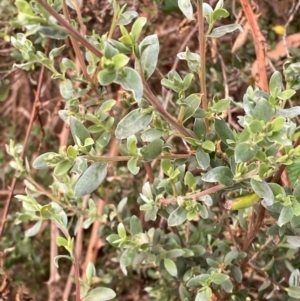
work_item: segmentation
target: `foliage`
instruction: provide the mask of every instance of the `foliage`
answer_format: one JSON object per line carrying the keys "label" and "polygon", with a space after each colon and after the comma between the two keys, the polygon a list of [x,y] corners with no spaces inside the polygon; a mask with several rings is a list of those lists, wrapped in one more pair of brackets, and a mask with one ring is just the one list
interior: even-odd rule
{"label": "foliage", "polygon": [[[145,36],[146,18],[137,16],[136,12],[119,5],[119,1],[111,1],[115,13],[109,33],[104,35],[78,36],[75,19],[71,21],[72,27],[66,27],[57,17],[62,7],[62,1],[58,0],[48,2],[17,0],[18,16],[17,24],[26,30],[11,37],[11,42],[22,56],[22,61],[15,66],[26,70],[42,64],[53,73],[52,78],[60,81],[60,92],[66,102],[65,108],[58,113],[69,126],[74,142],[56,152],[46,152],[34,160],[33,169],[53,169],[51,191],[47,192],[34,180],[32,167],[20,158],[20,150],[12,140],[6,150],[14,159],[11,164],[25,180],[26,195],[16,195],[24,210],[18,214],[17,223],[34,221],[34,225],[24,233],[28,238],[38,233],[44,220],[52,220],[62,233],[55,242],[66,250],[67,255],[58,255],[55,259],[56,266],[62,258],[70,260],[75,268],[76,300],[112,300],[119,289],[109,282],[110,287],[93,287],[93,278],[98,276],[95,266],[90,262],[85,272],[85,279],[79,283],[79,260],[74,251],[74,218],[84,217],[83,227],[87,228],[99,219],[104,225],[102,231],[109,252],[115,253],[124,278],[129,277],[129,271],[142,271],[156,279],[155,285],[144,288],[152,300],[209,300],[213,295],[221,300],[245,300],[249,298],[278,298],[282,300],[300,299],[299,273],[296,255],[299,249],[300,183],[297,178],[300,157],[299,130],[295,119],[300,113],[299,106],[286,108],[286,102],[299,88],[299,63],[288,61],[284,68],[284,82],[280,72],[275,71],[271,77],[268,92],[250,86],[238,104],[230,98],[220,98],[216,95],[208,101],[203,93],[193,93],[199,80],[205,83],[203,60],[206,51],[199,54],[187,49],[177,55],[179,59],[186,61],[189,71],[185,73],[171,70],[160,84],[174,92],[176,109],[170,114],[160,102],[163,97],[150,89],[149,83],[159,61],[159,38],[153,34]],[[213,8],[207,3],[197,0],[197,10],[201,6],[208,28],[204,34],[205,42],[243,28],[239,24],[218,25],[220,20],[229,16],[221,0]],[[110,166],[120,178],[112,183],[126,188],[129,172],[135,177],[139,194],[125,192],[119,194],[119,205],[107,204],[101,216],[97,212],[97,195],[105,196],[105,188],[112,186],[107,176]],[[86,64],[86,74],[79,72],[74,61],[65,56],[64,46],[58,42],[68,34],[79,40]],[[112,84],[118,84],[123,94],[123,111],[107,93]],[[231,107],[239,108],[238,122],[240,130],[232,129],[224,117]],[[194,19],[194,6],[190,0],[178,0],[178,6],[187,18]],[[282,187],[280,180],[281,173],[286,166],[290,166],[289,172],[296,175],[291,187]],[[249,267],[264,279],[262,286],[254,292],[250,286],[252,277],[248,272]],[[119,156],[107,155],[113,139],[118,139]],[[259,232],[254,220],[266,209],[264,226]],[[50,38],[58,43],[47,54],[40,46],[45,46]],[[82,201],[87,196],[87,209],[81,209]],[[129,197],[139,210],[133,210],[129,203]],[[140,176],[146,172],[148,180],[143,183]],[[241,232],[239,238],[232,233]],[[134,57],[134,67],[129,61]],[[36,48],[37,37],[40,44]],[[48,202],[41,201],[46,197]]]}

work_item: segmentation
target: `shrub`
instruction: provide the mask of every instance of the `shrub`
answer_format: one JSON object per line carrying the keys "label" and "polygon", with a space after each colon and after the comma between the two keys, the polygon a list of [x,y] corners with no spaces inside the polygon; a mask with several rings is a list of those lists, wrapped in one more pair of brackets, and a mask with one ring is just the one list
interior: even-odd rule
{"label": "shrub", "polygon": [[[220,25],[220,20],[230,16],[220,0],[213,9],[209,4],[196,1],[199,30],[199,53],[187,49],[177,55],[179,59],[186,61],[189,72],[171,70],[160,84],[174,93],[174,106],[167,110],[163,95],[151,89],[151,78],[159,61],[159,40],[156,34],[146,35],[145,26],[147,19],[112,0],[113,16],[109,32],[101,37],[95,33],[85,37],[76,28],[82,28],[80,11],[76,2],[68,1],[68,5],[77,11],[77,20],[66,21],[68,15],[64,7],[64,18],[59,14],[63,5],[62,1],[33,1],[17,0],[18,24],[27,30],[11,37],[12,44],[21,53],[23,60],[17,67],[27,70],[40,63],[51,71],[53,80],[59,80],[60,92],[65,101],[65,108],[58,114],[69,126],[74,142],[56,152],[45,152],[33,161],[33,169],[53,169],[53,181],[48,192],[34,180],[32,168],[21,158],[13,140],[6,149],[14,159],[13,165],[25,179],[26,195],[15,196],[23,203],[23,211],[18,214],[17,222],[35,221],[34,226],[25,232],[28,237],[38,233],[44,220],[52,220],[63,235],[56,238],[57,245],[64,247],[69,255],[59,255],[54,259],[68,258],[75,267],[76,300],[111,300],[121,289],[112,281],[93,289],[93,279],[99,276],[93,264],[89,263],[80,283],[79,258],[75,251],[74,240],[80,218],[84,219],[82,226],[85,230],[98,220],[102,222],[101,235],[108,244],[105,248],[118,263],[125,278],[131,270],[153,280],[144,288],[151,300],[213,300],[244,300],[268,298],[284,300],[300,299],[300,289],[297,253],[300,245],[299,231],[300,215],[300,185],[298,180],[300,152],[298,127],[295,119],[300,113],[300,106],[286,108],[286,101],[294,95],[299,86],[299,64],[289,60],[284,66],[284,84],[280,72],[274,72],[265,91],[249,86],[243,98],[238,102],[216,95],[208,99],[206,76],[206,42],[243,28],[237,24]],[[41,50],[48,40],[58,41],[69,35],[80,64],[80,71],[73,60],[64,56],[65,45],[51,48],[49,52]],[[194,19],[193,5],[189,0],[178,0],[178,6],[188,19]],[[231,108],[238,108],[238,129],[232,129],[225,116]],[[290,187],[285,187],[280,178],[287,168],[291,181]],[[96,210],[101,199],[110,199],[100,215]],[[119,88],[120,99],[112,99],[107,91]],[[118,144],[118,154],[109,154],[115,140]],[[209,25],[205,31],[204,21]]]}

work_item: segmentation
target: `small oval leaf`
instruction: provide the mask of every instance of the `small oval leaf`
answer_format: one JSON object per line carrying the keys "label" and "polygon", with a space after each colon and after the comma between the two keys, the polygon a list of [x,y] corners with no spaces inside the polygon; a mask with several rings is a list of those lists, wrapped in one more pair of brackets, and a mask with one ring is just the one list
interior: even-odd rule
{"label": "small oval leaf", "polygon": [[77,182],[75,186],[75,196],[78,197],[82,197],[92,192],[99,187],[100,184],[102,183],[106,176],[107,172],[107,163],[100,162],[96,162],[91,165],[82,175]]}
{"label": "small oval leaf", "polygon": [[97,287],[89,292],[87,296],[82,300],[87,301],[105,301],[113,299],[116,295],[116,294],[112,289],[103,287]]}
{"label": "small oval leaf", "polygon": [[125,139],[143,129],[148,126],[148,125],[151,121],[153,116],[153,114],[145,114],[142,109],[137,109],[132,111],[121,120],[118,124],[116,129],[115,134],[118,139]]}

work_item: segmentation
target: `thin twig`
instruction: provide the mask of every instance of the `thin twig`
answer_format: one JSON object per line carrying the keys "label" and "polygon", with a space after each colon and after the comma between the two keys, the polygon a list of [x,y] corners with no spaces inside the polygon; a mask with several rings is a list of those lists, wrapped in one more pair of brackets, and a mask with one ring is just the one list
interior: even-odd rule
{"label": "thin twig", "polygon": [[[202,109],[207,112],[208,99],[207,101],[206,80],[206,36],[204,31],[204,27],[203,6],[203,2],[202,0],[198,0],[197,2],[198,30],[198,40],[199,44],[200,64],[199,77],[202,96]],[[208,127],[207,123],[207,119],[206,122],[205,120],[207,128]]]}
{"label": "thin twig", "polygon": [[[181,44],[180,49],[179,47],[178,53],[183,52],[185,49],[188,43],[192,38],[198,29],[198,25],[195,25],[189,33]],[[171,70],[176,70],[179,62],[180,61],[177,55],[172,66]]]}
{"label": "thin twig", "polygon": [[[206,195],[210,195],[219,191],[225,188],[226,186],[222,184],[218,184],[214,186],[204,190],[189,194],[185,196],[181,196],[181,198],[186,199],[194,199],[194,200],[198,198]],[[235,182],[237,183],[242,182],[253,177],[258,171],[257,168],[256,168],[244,175],[242,175],[244,176]],[[178,199],[175,197],[170,197],[172,198],[165,199],[161,199],[160,201],[163,205],[167,205],[175,202]]]}
{"label": "thin twig", "polygon": [[249,0],[241,0],[241,4],[250,28],[254,42],[255,50],[258,62],[258,71],[259,77],[258,84],[261,89],[266,92],[269,92],[268,81],[265,65],[265,39],[263,35],[260,30],[250,4]]}
{"label": "thin twig", "polygon": [[103,56],[99,49],[92,44],[83,36],[72,26],[64,19],[50,6],[45,2],[42,0],[34,0],[37,2],[52,16],[64,27],[62,29],[66,31],[88,49],[98,57],[100,58]]}
{"label": "thin twig", "polygon": [[[115,157],[107,156],[102,156],[88,155],[84,155],[83,158],[85,158],[97,161],[110,162],[119,162],[128,161],[133,157],[131,156],[113,156]],[[160,155],[155,159],[172,159],[170,160],[179,159],[187,159],[192,155],[190,154],[162,154],[164,155]]]}
{"label": "thin twig", "polygon": [[[77,41],[75,37],[70,36],[70,39],[75,53],[77,58],[78,58],[80,65],[80,67],[86,80],[89,82],[90,82],[90,77],[87,71],[86,65],[84,61],[84,59],[81,52]],[[66,3],[67,2],[63,1],[63,12],[66,19],[70,22],[70,18]],[[78,9],[80,13],[80,8],[78,7],[77,0],[74,0],[75,4],[77,13],[78,14]],[[80,23],[81,31],[82,35],[84,31],[84,25]],[[79,14],[78,16],[78,20],[82,22],[82,18],[79,17]]]}
{"label": "thin twig", "polygon": [[151,104],[158,112],[161,116],[167,120],[179,133],[185,137],[192,137],[192,135],[180,124],[178,124],[177,120],[172,117],[165,109],[160,103],[151,90],[148,86],[147,82],[145,80],[144,82],[144,94]]}
{"label": "thin twig", "polygon": [[287,33],[286,35],[287,29],[287,28],[292,21],[293,21],[294,17],[300,6],[300,0],[298,0],[297,6],[293,5],[289,13],[289,17],[287,21],[284,26],[284,33],[282,37],[283,45],[285,49],[287,57],[289,58],[290,56],[287,45],[287,39],[286,41]]}
{"label": "thin twig", "polygon": [[[37,115],[39,100],[40,102],[40,97],[42,88],[45,69],[44,65],[42,65],[41,68],[39,76],[37,89],[30,117],[29,124],[27,128],[26,135],[24,140],[22,152],[21,152],[20,157],[23,161],[24,160],[25,154],[31,131],[35,119]],[[17,171],[16,171],[10,187],[10,192],[7,198],[7,199],[3,212],[0,227],[0,239],[2,236],[3,232],[5,223],[6,223],[8,213],[17,180],[16,173],[17,175]],[[48,40],[45,50],[45,54],[48,55],[50,40]]]}

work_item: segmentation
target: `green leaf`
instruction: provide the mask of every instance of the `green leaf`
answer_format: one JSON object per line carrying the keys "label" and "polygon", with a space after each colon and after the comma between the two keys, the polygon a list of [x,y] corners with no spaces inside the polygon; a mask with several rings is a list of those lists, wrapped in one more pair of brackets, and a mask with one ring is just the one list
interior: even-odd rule
{"label": "green leaf", "polygon": [[112,246],[117,247],[118,245],[119,244],[115,243],[116,241],[120,240],[120,236],[116,234],[113,234],[109,235],[106,239]]}
{"label": "green leaf", "polygon": [[134,215],[130,219],[130,232],[132,236],[136,235],[140,233],[143,233],[143,231],[141,223],[138,217]]}
{"label": "green leaf", "polygon": [[216,261],[210,258],[207,258],[206,261],[209,266],[213,268],[217,268],[218,270],[219,266],[219,263]]}
{"label": "green leaf", "polygon": [[[110,61],[114,56],[118,54],[118,52],[111,44],[106,41],[105,43],[104,41],[104,57]],[[103,63],[106,60],[102,60]]]}
{"label": "green leaf", "polygon": [[107,173],[107,163],[99,162],[95,162],[84,172],[77,182],[75,186],[74,191],[76,197],[82,197],[88,194],[89,194],[98,188],[101,184],[105,178]]}
{"label": "green leaf", "polygon": [[86,297],[84,297],[83,301],[106,301],[115,298],[116,294],[112,289],[103,287],[97,287],[89,292]]}
{"label": "green leaf", "polygon": [[202,148],[211,152],[215,151],[215,145],[212,141],[208,141],[208,140],[202,143]]}
{"label": "green leaf", "polygon": [[127,138],[127,147],[129,154],[134,156],[137,155],[138,150],[137,149],[137,139],[135,135],[132,135]]}
{"label": "green leaf", "polygon": [[259,292],[263,290],[264,290],[270,286],[271,282],[270,280],[266,279],[266,281],[262,284],[258,290]]}
{"label": "green leaf", "polygon": [[239,253],[237,250],[232,250],[230,251],[225,255],[224,260],[224,264],[226,265],[230,265],[234,259],[236,259],[238,257]]}
{"label": "green leaf", "polygon": [[250,182],[251,186],[254,191],[259,197],[263,198],[262,204],[265,206],[272,206],[274,202],[274,195],[271,189],[268,184],[264,181],[257,181],[253,179],[251,179]]}
{"label": "green leaf", "polygon": [[284,126],[286,121],[285,118],[281,117],[276,117],[278,118],[273,119],[271,123],[272,132],[273,131],[280,131]]}
{"label": "green leaf", "polygon": [[34,236],[40,231],[42,224],[42,220],[37,221],[31,228],[30,228],[25,231],[25,237],[30,237]]}
{"label": "green leaf", "polygon": [[190,0],[178,0],[178,5],[183,14],[185,15],[188,20],[193,20],[195,19],[193,15],[193,8]]}
{"label": "green leaf", "polygon": [[177,226],[181,225],[182,224],[186,221],[187,217],[187,213],[186,209],[180,206],[174,210],[170,215],[168,219],[168,224],[170,227]]}
{"label": "green leaf", "polygon": [[186,288],[183,283],[180,283],[179,289],[179,293],[180,299],[182,301],[190,301],[192,300],[189,292]]}
{"label": "green leaf", "polygon": [[59,86],[60,90],[60,93],[64,99],[69,100],[73,98],[74,92],[73,86],[71,80],[67,79],[65,80],[60,82]]}
{"label": "green leaf", "polygon": [[75,147],[71,145],[69,145],[67,149],[67,154],[69,158],[74,159],[77,157],[78,153]]}
{"label": "green leaf", "polygon": [[230,204],[228,209],[235,210],[239,210],[251,207],[252,206],[257,203],[260,199],[260,198],[256,193],[252,193],[250,194],[244,195],[236,198],[231,201],[229,201],[229,205]]}
{"label": "green leaf", "polygon": [[117,79],[118,75],[118,74],[117,70],[112,70],[104,69],[99,72],[97,77],[100,84],[104,86],[108,85],[115,81]]}
{"label": "green leaf", "polygon": [[273,111],[271,106],[267,100],[263,98],[259,98],[254,109],[252,113],[253,118],[254,118],[258,120],[262,120],[268,123],[273,115]]}
{"label": "green leaf", "polygon": [[298,299],[300,298],[300,287],[298,286],[291,286],[288,288],[286,288],[286,292],[287,291],[289,296],[293,298]]}
{"label": "green leaf", "polygon": [[138,18],[137,18],[132,27],[131,32],[131,33],[133,37],[133,42],[136,42],[138,40],[142,30],[147,21],[148,20],[144,17],[140,17]]}
{"label": "green leaf", "polygon": [[209,168],[210,166],[210,157],[208,153],[204,152],[204,151],[200,145],[197,149],[196,154],[196,159],[201,169],[205,170]]}
{"label": "green leaf", "polygon": [[264,271],[266,271],[270,270],[273,266],[275,261],[273,256],[270,261],[265,265],[263,266],[265,267],[260,268]]}
{"label": "green leaf", "polygon": [[[67,227],[68,220],[66,212],[63,209],[60,205],[54,202],[51,202],[51,203],[47,205],[49,205],[51,206],[50,213],[49,211],[51,219],[57,222],[57,223],[65,228],[65,231],[67,231],[66,227]],[[45,207],[44,205],[43,208]]]}
{"label": "green leaf", "polygon": [[154,159],[161,154],[163,148],[164,142],[160,139],[158,139],[151,142],[147,145],[142,148],[141,151],[141,155],[143,156],[143,160],[147,162],[148,161],[150,161]]}
{"label": "green leaf", "polygon": [[161,159],[161,167],[164,173],[169,176],[173,173],[174,170],[174,166],[172,165],[171,160],[167,159],[163,159],[162,161]]}
{"label": "green leaf", "polygon": [[173,249],[171,250],[166,252],[166,258],[175,258],[183,256],[185,253],[185,251],[181,249]]}
{"label": "green leaf", "polygon": [[59,255],[54,258],[54,263],[57,268],[59,267],[58,262],[59,259],[64,258],[70,260],[72,262],[73,262],[73,258],[71,256],[63,255]]}
{"label": "green leaf", "polygon": [[70,118],[70,128],[73,139],[76,144],[77,140],[76,137],[78,137],[84,146],[84,143],[87,138],[91,138],[89,133],[85,127],[79,120],[72,116]]}
{"label": "green leaf", "polygon": [[276,97],[278,92],[280,92],[282,88],[282,76],[280,72],[279,71],[275,71],[272,75],[270,79],[269,85],[270,93],[273,97]]}
{"label": "green leaf", "polygon": [[[293,181],[294,186],[293,193],[294,196],[299,203],[300,200],[300,183],[299,181],[295,182],[297,181]],[[300,167],[299,169],[299,177],[300,175]],[[289,180],[290,178],[290,173],[289,175]]]}
{"label": "green leaf", "polygon": [[229,279],[229,276],[225,274],[219,273],[213,273],[211,277],[212,282],[216,283],[216,284],[220,285],[228,279]]}
{"label": "green leaf", "polygon": [[132,20],[138,16],[138,13],[134,11],[126,11],[122,13],[118,20],[117,25],[125,25],[123,26],[130,24]]}
{"label": "green leaf", "polygon": [[229,127],[227,123],[222,119],[216,119],[215,122],[215,129],[217,134],[222,141],[223,142],[228,145],[227,140],[231,140],[233,141],[235,140],[234,135],[232,131]]}
{"label": "green leaf", "polygon": [[193,79],[194,79],[194,75],[193,73],[190,73],[186,74],[183,80],[183,89],[184,91],[188,89],[189,88],[191,84]]}
{"label": "green leaf", "polygon": [[137,175],[139,173],[140,169],[141,168],[137,165],[138,163],[138,157],[131,157],[127,163],[127,167],[130,172],[134,175]]}
{"label": "green leaf", "polygon": [[213,10],[211,6],[207,3],[203,3],[203,16],[206,17],[207,17],[213,13]]}
{"label": "green leaf", "polygon": [[34,16],[33,12],[29,3],[23,0],[16,0],[15,4],[17,7],[19,12],[26,14],[30,16]]}
{"label": "green leaf", "polygon": [[89,283],[91,283],[92,279],[92,277],[95,277],[96,275],[96,270],[94,264],[91,262],[89,262],[86,268],[86,277]]}
{"label": "green leaf", "polygon": [[142,109],[137,109],[132,111],[121,120],[118,124],[116,129],[115,134],[118,139],[124,139],[144,129],[148,126],[152,119],[153,116],[152,112],[151,114],[147,113],[145,114]]}
{"label": "green leaf", "polygon": [[286,206],[285,208],[284,206],[279,216],[277,223],[280,227],[289,222],[290,222],[294,214],[294,211],[292,206]]}
{"label": "green leaf", "polygon": [[164,265],[169,274],[173,276],[173,277],[177,277],[178,274],[177,267],[173,260],[169,259],[170,258],[165,258],[164,261]]}
{"label": "green leaf", "polygon": [[215,28],[214,27],[213,31],[207,36],[213,38],[218,38],[223,36],[228,33],[230,33],[236,30],[240,30],[242,33],[243,29],[240,24],[229,24],[231,25],[226,25]]}
{"label": "green leaf", "polygon": [[126,239],[127,236],[126,231],[126,230],[123,223],[119,223],[117,228],[118,232],[118,236],[119,235],[121,239]]}
{"label": "green leaf", "polygon": [[295,96],[296,91],[291,89],[287,89],[289,90],[286,90],[280,93],[277,97],[282,100],[286,100],[290,99],[294,94]]}
{"label": "green leaf", "polygon": [[300,287],[300,273],[299,269],[294,269],[292,273],[290,275],[289,280],[288,282],[290,287],[295,286],[296,286]]}
{"label": "green leaf", "polygon": [[280,116],[286,118],[293,118],[299,115],[300,115],[300,106],[294,106],[294,107],[286,109],[283,109],[275,111],[275,112],[274,116]]}
{"label": "green leaf", "polygon": [[199,107],[201,102],[201,98],[196,94],[192,94],[182,101],[186,105],[184,113],[183,122],[184,122],[194,115],[197,110]]}
{"label": "green leaf", "polygon": [[294,202],[293,205],[294,215],[298,217],[299,215],[300,217],[300,203],[296,202]]}
{"label": "green leaf", "polygon": [[194,255],[194,257],[199,257],[203,255],[203,253],[204,255],[206,251],[205,248],[201,245],[192,245],[194,246],[190,246],[189,249],[193,251]]}
{"label": "green leaf", "polygon": [[254,158],[259,148],[257,145],[250,141],[245,141],[247,142],[242,142],[237,145],[235,149],[235,160],[237,163],[242,162],[247,162]]}
{"label": "green leaf", "polygon": [[117,53],[119,54],[114,55],[112,59],[112,61],[114,65],[115,69],[119,69],[122,68],[127,65],[128,61],[129,63],[130,58],[125,55],[121,53]]}
{"label": "green leaf", "polygon": [[157,206],[153,205],[152,207],[151,205],[151,208],[146,210],[145,217],[145,221],[149,221],[150,220],[155,221],[157,218],[157,213],[159,208]]}
{"label": "green leaf", "polygon": [[[140,58],[141,65],[143,72],[145,80],[146,80],[152,75],[155,70],[157,63],[159,51],[159,42],[158,38],[156,34],[152,35],[146,36],[140,44],[139,47],[141,57]],[[136,69],[139,70],[139,66],[136,60]]]}
{"label": "green leaf", "polygon": [[203,287],[197,294],[195,300],[196,301],[209,301],[211,296],[212,296],[212,291],[210,287]]}
{"label": "green leaf", "polygon": [[130,248],[127,248],[122,254],[120,258],[120,265],[124,266],[125,267],[132,265],[133,262],[136,255],[136,251],[134,249]]}
{"label": "green leaf", "polygon": [[200,215],[203,219],[207,219],[209,215],[206,206],[202,205],[199,204],[198,206]]}
{"label": "green leaf", "polygon": [[240,268],[236,266],[233,266],[232,268],[232,272],[233,276],[238,283],[242,283],[243,278],[243,274]]}
{"label": "green leaf", "polygon": [[58,237],[57,236],[56,241],[57,246],[61,247],[62,246],[66,248],[66,250],[69,246],[67,239],[66,239],[63,237]]}
{"label": "green leaf", "polygon": [[75,72],[76,72],[77,69],[75,63],[71,60],[67,58],[63,58],[60,64],[60,69],[62,73],[64,73],[69,69],[70,69]]}
{"label": "green leaf", "polygon": [[208,280],[209,280],[211,276],[208,274],[203,274],[195,276],[190,279],[189,280],[187,283],[187,287],[198,287],[201,283],[201,285],[205,285]]}
{"label": "green leaf", "polygon": [[50,59],[52,60],[56,57],[62,53],[65,48],[66,45],[62,45],[62,46],[58,48],[54,48],[50,51],[49,56]]}
{"label": "green leaf", "polygon": [[195,189],[196,183],[195,177],[193,175],[190,171],[187,171],[184,177],[184,184],[188,186],[191,190]]}
{"label": "green leaf", "polygon": [[152,200],[153,198],[151,187],[150,183],[148,182],[147,182],[143,185],[142,192],[142,193],[147,199]]}
{"label": "green leaf", "polygon": [[133,69],[128,67],[124,67],[124,69],[119,74],[117,78],[114,82],[121,85],[124,89],[132,92],[135,99],[138,103],[141,101],[143,94],[143,86],[141,78],[137,71]]}
{"label": "green leaf", "polygon": [[162,131],[155,129],[149,129],[145,131],[141,134],[141,139],[145,142],[151,142],[155,140],[160,138],[162,135],[163,134]]}
{"label": "green leaf", "polygon": [[233,285],[230,279],[226,279],[222,284],[222,287],[226,293],[232,293],[233,289]]}
{"label": "green leaf", "polygon": [[224,4],[224,0],[219,0],[216,5],[215,8],[215,10],[222,8],[223,8]]}
{"label": "green leaf", "polygon": [[229,16],[229,12],[226,10],[222,8],[218,9],[217,9],[214,11],[212,17],[213,15],[213,20],[216,21],[219,19],[223,18],[227,18]]}
{"label": "green leaf", "polygon": [[212,183],[215,182],[219,182],[224,185],[227,186],[231,186],[234,184],[233,179],[233,174],[232,172],[229,168],[224,166],[219,166],[221,167],[216,167],[208,171],[202,178],[203,181]]}
{"label": "green leaf", "polygon": [[195,118],[195,120],[193,128],[194,133],[199,140],[202,141],[205,139],[206,132],[206,128],[205,121],[203,118]]}
{"label": "green leaf", "polygon": [[33,163],[33,167],[36,169],[44,169],[48,168],[47,161],[45,161],[49,158],[52,158],[54,156],[58,156],[58,154],[53,152],[48,152],[39,156],[35,159]]}
{"label": "green leaf", "polygon": [[45,219],[51,219],[52,215],[52,208],[51,204],[46,204],[48,205],[45,205],[41,208],[40,213],[42,218]]}
{"label": "green leaf", "polygon": [[227,99],[222,99],[217,102],[213,105],[211,109],[213,109],[211,110],[217,113],[221,113],[227,110],[229,107],[232,100],[229,98],[225,98]]}
{"label": "green leaf", "polygon": [[54,174],[57,176],[61,176],[67,173],[71,168],[73,166],[73,162],[67,159],[62,161],[57,164],[54,170]]}

